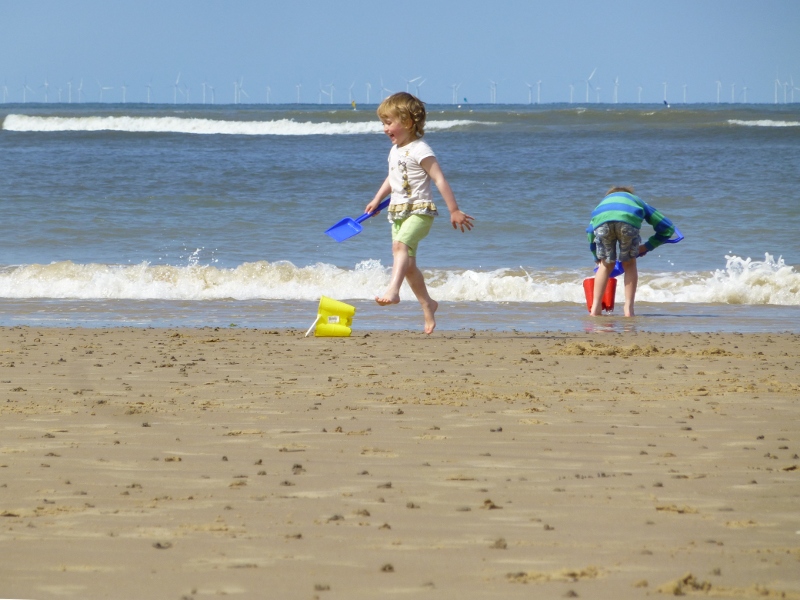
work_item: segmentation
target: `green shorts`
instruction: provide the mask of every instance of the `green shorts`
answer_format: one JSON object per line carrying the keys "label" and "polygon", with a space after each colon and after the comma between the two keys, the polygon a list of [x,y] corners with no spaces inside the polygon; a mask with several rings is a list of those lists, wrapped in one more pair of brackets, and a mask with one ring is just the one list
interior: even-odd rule
{"label": "green shorts", "polygon": [[392,223],[392,240],[401,242],[409,247],[409,256],[414,257],[416,253],[419,242],[427,236],[433,224],[434,218],[428,215],[411,215],[406,218]]}

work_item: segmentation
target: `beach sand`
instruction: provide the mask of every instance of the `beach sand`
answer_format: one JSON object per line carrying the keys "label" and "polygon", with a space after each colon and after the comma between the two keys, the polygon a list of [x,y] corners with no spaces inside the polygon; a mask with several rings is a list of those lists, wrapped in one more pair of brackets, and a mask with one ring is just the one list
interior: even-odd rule
{"label": "beach sand", "polygon": [[58,329],[17,327],[0,329],[0,419],[0,598],[200,598],[210,596],[293,599],[452,598],[642,598],[681,594],[728,598],[800,598],[800,336],[792,334],[605,334],[436,332],[430,337],[414,332],[355,332],[351,338],[303,338],[303,331],[215,329]]}

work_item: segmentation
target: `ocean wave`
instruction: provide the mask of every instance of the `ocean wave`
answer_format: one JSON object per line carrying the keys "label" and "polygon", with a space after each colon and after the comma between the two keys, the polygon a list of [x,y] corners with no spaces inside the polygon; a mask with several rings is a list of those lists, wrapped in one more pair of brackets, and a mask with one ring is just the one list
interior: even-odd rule
{"label": "ocean wave", "polygon": [[[185,266],[153,265],[146,262],[134,265],[77,264],[69,261],[4,267],[0,271],[0,298],[170,300],[196,301],[211,300],[314,300],[323,295],[344,299],[368,300],[384,290],[390,278],[390,268],[370,259],[347,269],[324,263],[300,267],[288,262],[251,262],[230,269],[192,263]],[[695,303],[800,306],[800,272],[767,254],[763,262],[727,255],[725,268],[710,272],[640,273],[637,301],[655,303]],[[582,285],[586,272],[570,271],[528,273],[520,268],[487,271],[430,269],[424,272],[432,294],[439,300],[462,302],[585,303]],[[414,300],[414,295],[405,285],[400,293],[403,300]],[[618,285],[617,300],[622,301],[623,285]]]}
{"label": "ocean wave", "polygon": [[[377,120],[364,122],[298,122],[291,119],[282,119],[267,121],[238,121],[195,118],[167,117],[107,116],[68,117],[47,117],[10,114],[3,120],[2,129],[17,132],[54,132],[73,131],[80,132],[109,131],[139,133],[182,133],[186,134],[271,135],[291,136],[372,134],[383,133],[383,127]],[[425,126],[430,130],[443,130],[482,123],[471,120],[430,120]]]}
{"label": "ocean wave", "polygon": [[800,122],[795,121],[791,121],[759,120],[747,120],[729,119],[727,122],[732,125],[755,127],[796,127],[800,126]]}

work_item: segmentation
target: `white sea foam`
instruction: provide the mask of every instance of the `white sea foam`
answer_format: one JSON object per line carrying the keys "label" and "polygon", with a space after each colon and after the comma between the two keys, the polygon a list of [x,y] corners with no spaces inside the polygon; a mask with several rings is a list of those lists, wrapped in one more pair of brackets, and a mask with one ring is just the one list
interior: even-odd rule
{"label": "white sea foam", "polygon": [[[233,268],[193,264],[178,266],[142,264],[130,265],[77,264],[69,261],[42,265],[37,264],[7,267],[0,270],[0,298],[174,300],[314,300],[323,295],[345,299],[366,300],[385,290],[391,270],[376,260],[361,262],[350,270],[322,263],[300,268],[288,262],[262,262],[245,263]],[[640,275],[638,301],[657,303],[695,303],[800,306],[800,272],[767,254],[763,262],[728,255],[726,268],[709,273],[685,272]],[[581,303],[585,301],[581,283],[586,272],[540,272],[532,276],[519,269],[500,269],[495,271],[452,270],[425,270],[426,279],[433,295],[439,300],[465,302],[523,302],[534,303],[567,302]],[[410,289],[404,287],[400,296],[405,300],[414,300]],[[616,293],[621,301],[622,284]]]}
{"label": "white sea foam", "polygon": [[[268,121],[237,121],[194,118],[162,117],[112,116],[67,117],[46,117],[10,114],[3,121],[2,128],[9,131],[24,132],[101,131],[143,133],[225,134],[230,135],[273,135],[290,136],[372,134],[383,133],[382,124],[376,120],[364,122],[298,122],[291,119],[283,119]],[[481,123],[469,120],[431,120],[426,123],[427,130],[442,130]]]}
{"label": "white sea foam", "polygon": [[732,125],[755,127],[796,127],[800,126],[800,122],[794,121],[757,120],[743,120],[729,119],[727,122]]}

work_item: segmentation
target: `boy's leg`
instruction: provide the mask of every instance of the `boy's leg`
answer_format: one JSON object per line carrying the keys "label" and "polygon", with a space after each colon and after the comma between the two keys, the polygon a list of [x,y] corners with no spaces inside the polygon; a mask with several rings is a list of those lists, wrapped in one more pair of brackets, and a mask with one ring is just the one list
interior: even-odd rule
{"label": "boy's leg", "polygon": [[624,288],[625,296],[624,315],[627,317],[635,316],[634,311],[634,304],[636,291],[638,283],[638,271],[636,258],[623,262],[624,274]]}
{"label": "boy's leg", "polygon": [[438,308],[438,302],[432,299],[429,294],[424,280],[424,276],[417,266],[415,257],[409,257],[409,265],[406,274],[406,279],[415,295],[422,307],[425,323],[424,333],[428,334],[432,333],[436,325],[435,318],[435,313]]}
{"label": "boy's leg", "polygon": [[615,262],[607,263],[601,260],[596,271],[594,279],[594,292],[592,306],[589,316],[600,316],[602,313],[602,298],[605,292],[608,282],[610,274],[614,267]]}
{"label": "boy's leg", "polygon": [[408,273],[410,263],[413,259],[409,255],[409,247],[404,243],[397,241],[393,241],[392,247],[393,253],[393,263],[392,274],[388,288],[382,296],[375,298],[377,303],[381,305],[385,305],[396,304],[400,302],[399,292],[402,284]]}
{"label": "boy's leg", "polygon": [[620,258],[625,272],[624,281],[625,295],[624,316],[629,317],[634,316],[634,304],[638,280],[637,258],[640,251],[641,238],[639,230],[631,225],[624,223],[620,223],[618,227],[620,239]]}

